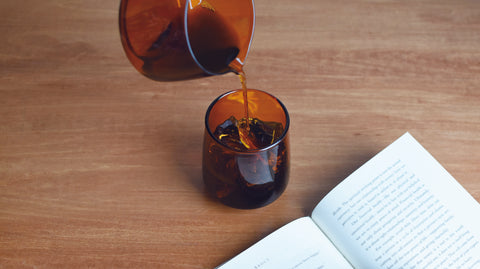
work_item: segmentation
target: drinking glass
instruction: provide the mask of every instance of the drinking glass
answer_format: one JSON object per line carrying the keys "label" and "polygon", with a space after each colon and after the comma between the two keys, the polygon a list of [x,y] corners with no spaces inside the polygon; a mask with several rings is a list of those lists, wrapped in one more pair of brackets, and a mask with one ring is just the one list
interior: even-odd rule
{"label": "drinking glass", "polygon": [[253,35],[255,21],[254,6],[253,0],[122,0],[120,6],[119,21],[122,45],[129,60],[138,71],[149,78],[160,81],[183,80],[206,76],[222,74],[231,71],[240,72],[248,53]]}
{"label": "drinking glass", "polygon": [[256,116],[251,121],[259,121],[268,125],[282,127],[278,134],[274,134],[275,140],[268,143],[268,145],[253,149],[244,149],[233,147],[220,139],[217,133],[219,125],[225,127],[228,121],[234,119],[242,119],[245,113],[243,90],[237,90],[226,93],[214,100],[207,110],[205,120],[205,129],[203,149],[203,177],[207,190],[223,203],[234,208],[251,209],[268,205],[279,197],[287,186],[290,168],[289,161],[289,115],[284,105],[275,97],[263,91],[248,89],[248,114]]}

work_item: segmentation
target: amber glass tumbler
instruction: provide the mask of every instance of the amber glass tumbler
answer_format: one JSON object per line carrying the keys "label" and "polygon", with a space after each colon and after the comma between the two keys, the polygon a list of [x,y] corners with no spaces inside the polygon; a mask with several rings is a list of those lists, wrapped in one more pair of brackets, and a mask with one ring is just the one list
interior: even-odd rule
{"label": "amber glass tumbler", "polygon": [[232,116],[240,120],[245,115],[243,94],[243,90],[235,90],[222,95],[212,102],[207,111],[205,119],[205,131],[203,149],[203,178],[208,192],[228,206],[241,209],[251,209],[265,206],[276,200],[284,191],[288,182],[290,166],[289,161],[289,116],[286,108],[278,99],[264,91],[248,89],[248,105],[250,117],[266,122],[282,123],[283,131],[272,143],[267,146],[255,149],[248,149],[242,150],[233,148],[221,142],[219,138],[214,135],[216,128]]}

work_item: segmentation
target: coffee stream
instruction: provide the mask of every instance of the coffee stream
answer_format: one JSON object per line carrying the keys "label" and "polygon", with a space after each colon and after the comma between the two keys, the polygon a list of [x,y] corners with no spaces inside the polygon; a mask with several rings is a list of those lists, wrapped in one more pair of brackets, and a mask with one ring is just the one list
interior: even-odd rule
{"label": "coffee stream", "polygon": [[245,74],[241,68],[236,68],[230,65],[233,71],[239,76],[242,87],[244,103],[244,114],[242,119],[236,119],[233,115],[215,128],[214,136],[216,137],[225,145],[236,150],[252,150],[262,148],[272,144],[280,137],[284,130],[284,126],[280,123],[276,122],[268,122],[260,120],[255,114],[250,114],[255,111],[249,111],[248,92]]}
{"label": "coffee stream", "polygon": [[238,128],[239,136],[240,140],[244,146],[248,149],[252,149],[256,148],[256,147],[252,141],[252,139],[250,136],[250,120],[248,108],[248,90],[246,84],[246,78],[245,74],[241,68],[240,71],[236,72],[240,79],[240,80],[242,87],[243,92],[244,110],[244,117],[240,120]]}
{"label": "coffee stream", "polygon": [[248,96],[248,90],[246,84],[246,76],[243,70],[243,64],[241,60],[237,58],[240,51],[238,35],[236,31],[221,14],[219,14],[213,6],[201,0],[195,7],[189,11],[189,21],[194,23],[189,24],[189,33],[190,43],[194,54],[201,65],[208,70],[220,73],[231,71],[238,75],[241,83],[243,92],[244,110],[243,118],[239,119],[232,117],[219,126],[227,127],[227,134],[219,130],[217,138],[224,142],[224,140],[229,140],[229,144],[235,144],[234,148],[244,149],[248,150],[262,148],[272,144],[283,132],[283,128],[282,124],[274,122],[264,122],[249,113],[253,113],[256,111],[249,111]]}
{"label": "coffee stream", "polygon": [[[219,38],[214,50],[218,51],[225,51],[229,53],[212,53],[204,54],[208,57],[198,57],[203,66],[213,66],[221,70],[231,71],[238,75],[242,86],[243,100],[243,114],[238,115],[242,119],[237,119],[232,115],[216,127],[213,135],[226,147],[220,146],[213,139],[209,145],[209,154],[204,155],[204,162],[203,177],[209,191],[226,204],[238,208],[256,208],[268,204],[274,200],[282,193],[286,186],[288,178],[288,157],[286,140],[280,141],[277,146],[266,150],[254,151],[258,149],[264,149],[276,142],[284,132],[284,126],[278,122],[267,122],[259,119],[262,115],[256,108],[264,109],[260,100],[251,101],[249,110],[249,93],[252,97],[256,92],[247,90],[246,79],[242,61],[238,58],[239,48],[235,34],[230,33],[233,28],[225,26],[229,34],[224,38]],[[200,55],[210,47],[206,46],[198,50],[196,55]],[[242,152],[253,151],[249,154],[238,155],[233,150]],[[215,61],[219,65],[206,65],[213,61],[212,56],[217,57]],[[228,48],[225,50],[220,50],[220,48]],[[216,34],[222,33],[217,30]]]}

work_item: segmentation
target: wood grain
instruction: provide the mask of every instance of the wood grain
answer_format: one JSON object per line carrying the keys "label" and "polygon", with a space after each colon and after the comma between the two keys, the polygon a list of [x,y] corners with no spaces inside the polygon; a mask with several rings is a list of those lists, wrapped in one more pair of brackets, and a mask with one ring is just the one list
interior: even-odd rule
{"label": "wood grain", "polygon": [[142,77],[128,62],[121,47],[117,22],[119,1],[59,1],[0,1],[0,156],[0,267],[11,268],[113,268],[213,268],[290,220],[309,214],[318,201],[341,180],[406,131],[410,131],[476,199],[480,202],[480,1],[469,0],[394,1],[390,0],[341,1],[311,0],[256,0],[256,30],[253,45],[245,67],[250,87],[265,90],[280,98],[287,107],[291,118],[291,178],[285,194],[276,202],[264,208],[246,211],[227,208],[205,195],[201,178],[201,156],[204,114],[209,103],[221,93],[241,86],[234,74],[188,81],[161,83]]}

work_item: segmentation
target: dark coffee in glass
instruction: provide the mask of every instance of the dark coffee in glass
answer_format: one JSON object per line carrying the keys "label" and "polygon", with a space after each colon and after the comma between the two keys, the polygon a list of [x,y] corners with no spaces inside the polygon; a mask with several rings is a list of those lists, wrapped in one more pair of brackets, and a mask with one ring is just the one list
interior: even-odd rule
{"label": "dark coffee in glass", "polygon": [[288,112],[284,106],[277,98],[263,91],[248,89],[248,115],[254,116],[250,118],[245,118],[245,108],[244,89],[226,93],[215,100],[208,108],[205,121],[206,125],[203,154],[203,178],[208,191],[223,203],[234,208],[251,209],[265,206],[276,200],[283,192],[287,186],[289,173],[289,140],[288,136],[289,120]]}

